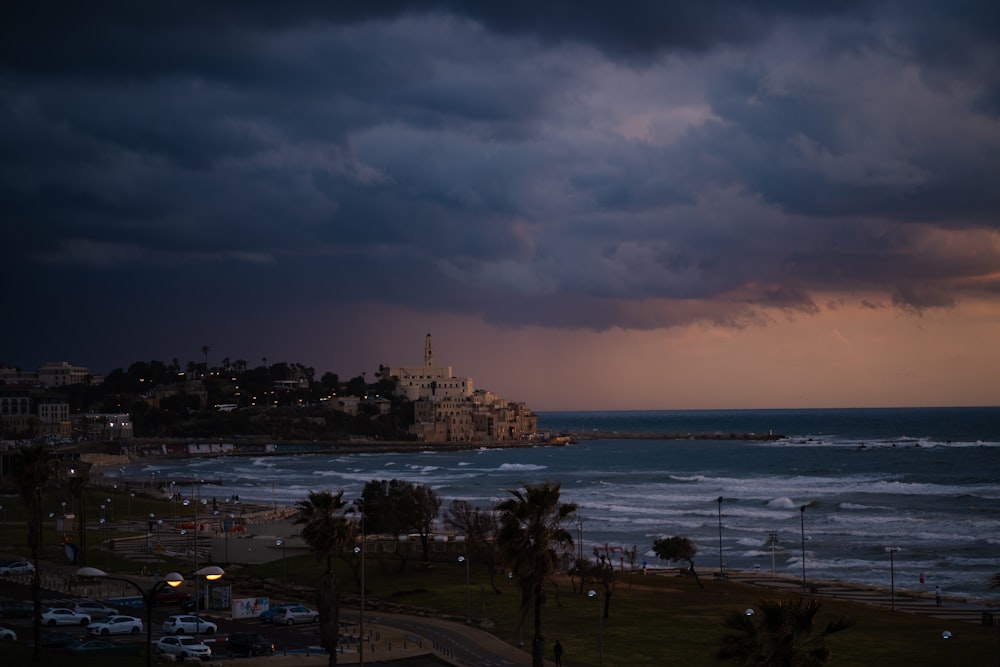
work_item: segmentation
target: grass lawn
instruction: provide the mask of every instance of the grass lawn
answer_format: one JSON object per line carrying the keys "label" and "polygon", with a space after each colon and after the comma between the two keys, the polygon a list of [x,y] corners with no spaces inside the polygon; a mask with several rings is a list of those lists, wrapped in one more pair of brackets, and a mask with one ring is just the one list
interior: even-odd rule
{"label": "grass lawn", "polygon": [[[641,667],[723,665],[713,657],[725,630],[722,624],[726,614],[755,606],[763,598],[774,599],[782,594],[733,582],[703,578],[704,591],[688,576],[621,576],[612,594],[607,619],[600,616],[602,600],[575,590],[569,578],[561,578],[549,594],[541,625],[546,638],[546,658],[551,658],[551,643],[560,638],[567,667],[602,664],[606,667]],[[840,667],[869,667],[875,665],[993,667],[999,663],[1000,639],[996,629],[968,623],[955,626],[926,616],[894,612],[857,603],[824,599],[819,622],[841,615],[854,619],[856,626],[831,638],[833,657],[829,664]],[[466,619],[467,601],[471,618],[510,643],[517,642],[516,618],[518,592],[505,576],[495,578],[500,594],[493,592],[487,573],[473,562],[467,589],[465,564],[440,561],[427,570],[412,562],[401,572],[398,560],[391,557],[369,558],[366,564],[366,596],[370,605],[400,604],[434,609],[461,622]],[[307,587],[316,581],[321,566],[308,554],[260,565],[226,567],[236,581],[268,580],[278,590],[286,567],[289,585],[302,587],[301,601],[311,604],[314,600]],[[16,556],[27,556],[25,519],[19,498],[3,498],[6,525],[0,526],[0,551]],[[112,667],[144,664],[144,659],[124,657],[71,658],[50,651],[43,664]],[[356,603],[360,586],[348,561],[336,561],[347,608]],[[32,665],[29,645],[0,645],[0,666]],[[47,520],[43,537],[45,560],[65,564],[60,545],[62,534]],[[137,496],[130,505],[134,517],[170,514],[168,502]],[[88,534],[88,562],[103,568],[110,555],[96,550],[97,533]],[[117,572],[135,572],[141,564],[119,559],[110,554],[111,569]],[[530,645],[532,621],[529,617],[521,635],[526,645]],[[165,569],[190,570],[190,563],[165,563]],[[941,639],[944,629],[954,634],[950,641]]]}

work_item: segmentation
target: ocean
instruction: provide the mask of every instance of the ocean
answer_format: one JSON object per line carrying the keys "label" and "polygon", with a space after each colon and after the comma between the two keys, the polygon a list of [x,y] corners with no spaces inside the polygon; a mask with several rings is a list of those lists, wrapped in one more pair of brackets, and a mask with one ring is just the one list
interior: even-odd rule
{"label": "ocean", "polygon": [[[928,591],[939,585],[946,594],[997,602],[1000,592],[989,589],[989,578],[1000,571],[1000,407],[977,408],[677,411],[539,412],[539,428],[554,432],[601,433],[601,439],[580,439],[571,445],[442,452],[246,457],[145,461],[127,466],[121,474],[135,480],[183,478],[217,480],[222,486],[204,486],[201,497],[217,493],[219,503],[236,493],[241,499],[292,506],[311,490],[344,490],[346,498],[357,498],[367,480],[395,478],[432,486],[444,501],[442,510],[455,498],[485,508],[524,483],[561,482],[563,501],[577,503],[577,519],[567,527],[589,557],[595,547],[636,549],[650,567],[665,566],[650,550],[657,537],[686,536],[699,546],[694,565],[705,575],[724,568],[802,577],[804,560],[806,578],[839,580],[888,587],[892,579],[897,590]],[[634,433],[772,433],[786,436],[778,440],[615,438]]]}

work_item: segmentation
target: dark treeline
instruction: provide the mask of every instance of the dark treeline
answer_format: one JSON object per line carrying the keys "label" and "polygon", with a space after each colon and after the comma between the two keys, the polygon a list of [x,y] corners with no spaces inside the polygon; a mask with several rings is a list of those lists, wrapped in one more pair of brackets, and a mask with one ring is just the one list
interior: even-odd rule
{"label": "dark treeline", "polygon": [[[327,372],[316,380],[314,369],[298,363],[279,362],[249,367],[246,361],[223,359],[219,367],[190,361],[183,368],[175,358],[170,364],[162,361],[134,362],[126,369],[114,369],[99,383],[68,385],[57,390],[69,398],[71,413],[129,413],[136,437],[205,437],[241,435],[301,440],[336,440],[351,436],[398,440],[407,440],[406,427],[413,419],[407,402],[393,395],[394,383],[379,370],[370,384],[364,374],[342,382],[337,373]],[[344,399],[356,404],[356,410],[336,410]]]}

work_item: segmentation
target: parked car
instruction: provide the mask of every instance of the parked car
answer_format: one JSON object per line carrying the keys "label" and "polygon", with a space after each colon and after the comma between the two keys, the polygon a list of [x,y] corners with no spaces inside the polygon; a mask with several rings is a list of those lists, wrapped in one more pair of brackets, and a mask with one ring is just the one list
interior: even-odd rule
{"label": "parked car", "polygon": [[319,613],[302,605],[295,605],[286,608],[277,613],[274,617],[273,622],[277,624],[292,625],[296,623],[313,622],[317,622]]}
{"label": "parked car", "polygon": [[60,625],[81,625],[85,626],[91,624],[91,619],[89,615],[77,612],[69,608],[51,608],[44,611],[41,615],[41,620],[43,625],[53,626]]}
{"label": "parked car", "polygon": [[33,606],[26,602],[10,599],[0,599],[0,617],[7,618],[30,618],[33,614]]}
{"label": "parked car", "polygon": [[205,644],[199,639],[188,636],[165,636],[157,641],[155,650],[157,654],[168,654],[183,659],[190,657],[197,657],[203,660],[211,659],[212,655],[211,648]]}
{"label": "parked car", "polygon": [[100,636],[105,636],[121,634],[140,634],[143,630],[143,623],[139,618],[119,615],[91,623],[88,627],[88,631],[91,635]]}
{"label": "parked car", "polygon": [[120,614],[119,610],[102,602],[90,600],[80,600],[74,604],[73,609],[78,612],[86,614],[95,620]]}
{"label": "parked car", "polygon": [[260,655],[273,655],[275,651],[274,643],[259,633],[247,632],[233,632],[228,636],[227,651],[230,655],[248,655],[252,657]]}
{"label": "parked car", "polygon": [[258,617],[262,622],[269,623],[274,622],[274,617],[286,608],[299,605],[299,603],[283,603],[271,606],[266,610],[260,613]]}
{"label": "parked car", "polygon": [[59,648],[64,647],[82,638],[76,635],[62,631],[45,631],[42,636],[42,646],[48,648]]}
{"label": "parked car", "polygon": [[217,625],[210,621],[191,615],[174,615],[167,618],[163,624],[163,631],[167,634],[214,634],[217,629]]}
{"label": "parked car", "polygon": [[142,645],[137,643],[116,643],[102,639],[83,639],[64,646],[64,650],[68,651],[74,654],[81,655],[103,656],[108,655],[140,655]]}
{"label": "parked car", "polygon": [[167,604],[182,603],[190,599],[191,595],[184,591],[168,587],[157,592],[156,597],[157,602],[161,604]]}
{"label": "parked car", "polygon": [[13,641],[17,639],[16,633],[12,630],[8,628],[4,627],[0,627],[0,640],[5,641]]}
{"label": "parked car", "polygon": [[[190,613],[195,611],[196,602],[192,597],[189,597],[181,603],[181,610]],[[206,601],[204,597],[201,597],[198,601],[197,605],[200,611],[206,610]]]}
{"label": "parked car", "polygon": [[13,561],[0,565],[0,576],[19,574],[29,574],[35,571],[34,565],[28,561],[21,560],[19,561]]}

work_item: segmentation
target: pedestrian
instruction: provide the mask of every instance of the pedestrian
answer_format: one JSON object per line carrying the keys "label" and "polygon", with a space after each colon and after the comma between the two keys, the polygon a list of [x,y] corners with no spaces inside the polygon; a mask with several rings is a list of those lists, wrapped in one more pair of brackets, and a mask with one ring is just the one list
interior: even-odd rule
{"label": "pedestrian", "polygon": [[556,667],[562,667],[562,660],[563,648],[559,640],[556,640],[553,648]]}
{"label": "pedestrian", "polygon": [[942,593],[939,585],[935,587],[935,600],[938,607],[942,606]]}

